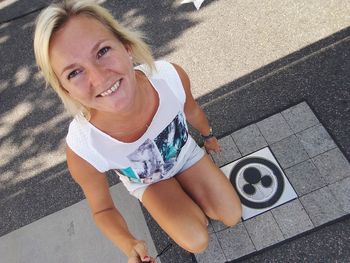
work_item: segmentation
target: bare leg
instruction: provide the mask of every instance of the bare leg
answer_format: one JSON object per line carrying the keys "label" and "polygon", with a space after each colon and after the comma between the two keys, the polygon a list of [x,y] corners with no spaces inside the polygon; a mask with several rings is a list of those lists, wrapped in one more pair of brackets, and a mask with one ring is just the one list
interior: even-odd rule
{"label": "bare leg", "polygon": [[238,196],[230,182],[219,168],[211,160],[207,154],[203,158],[191,167],[175,177],[185,191],[201,208],[208,217],[218,220],[229,226],[233,226],[239,222],[241,215],[241,204]]}
{"label": "bare leg", "polygon": [[178,182],[174,177],[151,185],[145,190],[142,199],[143,204],[155,220],[166,233],[179,245],[183,248],[193,253],[198,253],[204,251],[208,244],[207,219],[201,209],[183,190]]}

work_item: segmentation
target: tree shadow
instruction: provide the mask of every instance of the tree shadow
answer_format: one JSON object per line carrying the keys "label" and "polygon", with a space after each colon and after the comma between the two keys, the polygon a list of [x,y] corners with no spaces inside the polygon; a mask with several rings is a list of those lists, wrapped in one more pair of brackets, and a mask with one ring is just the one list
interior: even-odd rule
{"label": "tree shadow", "polygon": [[[83,197],[79,188],[69,177],[64,158],[64,152],[65,138],[71,117],[66,113],[59,99],[50,88],[44,88],[45,84],[36,67],[32,46],[34,22],[39,10],[52,1],[17,1],[12,4],[0,10],[0,14],[6,14],[1,21],[8,21],[0,24],[0,54],[2,66],[0,70],[0,153],[2,157],[0,161],[0,197],[2,209],[0,218],[2,223],[0,235],[3,235],[19,227],[29,223],[69,205],[80,201]],[[177,48],[171,44],[187,30],[201,22],[186,16],[188,12],[196,11],[193,5],[178,6],[174,0],[160,1],[145,1],[129,0],[127,1],[104,1],[103,5],[107,7],[121,23],[143,32],[147,38],[148,43],[152,46],[156,59],[172,52]],[[107,174],[111,185],[118,182],[111,172]]]}

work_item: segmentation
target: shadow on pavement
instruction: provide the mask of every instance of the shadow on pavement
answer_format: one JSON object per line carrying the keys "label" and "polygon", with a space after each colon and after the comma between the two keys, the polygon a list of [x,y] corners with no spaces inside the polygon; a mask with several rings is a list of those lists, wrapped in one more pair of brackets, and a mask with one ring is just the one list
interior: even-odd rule
{"label": "shadow on pavement", "polygon": [[[70,117],[64,110],[60,101],[50,88],[44,88],[45,84],[36,67],[34,57],[32,43],[33,28],[35,19],[39,12],[34,11],[44,7],[52,1],[40,1],[16,1],[0,9],[1,21],[9,21],[5,23],[0,23],[0,56],[1,60],[0,75],[0,156],[0,202],[2,209],[1,213],[0,236],[81,200],[83,196],[79,188],[69,177],[64,158],[64,144]],[[108,8],[121,23],[143,32],[147,37],[148,43],[154,47],[155,58],[167,55],[176,48],[171,43],[184,32],[199,23],[188,17],[185,13],[196,11],[193,5],[178,6],[174,0],[160,1],[145,1],[129,0],[127,1],[103,1],[103,5]],[[109,172],[110,185],[119,181]],[[208,5],[213,1],[207,1],[203,8]]]}

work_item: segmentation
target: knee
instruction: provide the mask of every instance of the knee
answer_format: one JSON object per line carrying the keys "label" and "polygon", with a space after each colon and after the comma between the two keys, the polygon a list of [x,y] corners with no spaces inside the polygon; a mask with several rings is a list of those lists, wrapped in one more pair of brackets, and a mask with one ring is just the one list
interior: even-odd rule
{"label": "knee", "polygon": [[231,227],[236,225],[240,222],[242,214],[242,210],[241,206],[239,206],[230,213],[228,213],[224,216],[223,216],[221,221],[227,226]]}
{"label": "knee", "polygon": [[202,228],[202,229],[194,231],[189,231],[185,238],[182,240],[181,245],[184,249],[192,253],[200,253],[202,252],[208,247],[209,239],[207,228]]}

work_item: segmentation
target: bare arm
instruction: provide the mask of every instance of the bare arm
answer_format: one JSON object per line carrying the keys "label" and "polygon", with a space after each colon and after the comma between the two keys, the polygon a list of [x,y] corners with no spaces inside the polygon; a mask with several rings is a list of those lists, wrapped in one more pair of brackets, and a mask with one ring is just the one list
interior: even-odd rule
{"label": "bare arm", "polygon": [[[126,223],[120,212],[116,209],[109,191],[108,181],[105,174],[99,172],[92,166],[76,154],[67,146],[66,151],[68,167],[73,178],[80,186],[82,189],[88,202],[94,220],[99,229],[118,247],[130,258],[130,254],[134,253],[135,245],[138,249],[143,250],[142,241],[135,239],[129,231]],[[147,256],[147,251],[146,249],[137,254],[146,254],[141,256]]]}
{"label": "bare arm", "polygon": [[[195,100],[193,96],[191,91],[191,87],[189,78],[187,74],[179,65],[173,64],[177,71],[180,77],[186,94],[186,98],[185,105],[184,109],[187,121],[196,129],[198,130],[200,134],[204,135],[208,135],[210,132],[210,125],[208,120],[204,112]],[[214,137],[210,139],[204,141],[204,145],[207,151],[212,151],[216,152],[220,151],[220,147],[216,138]]]}

